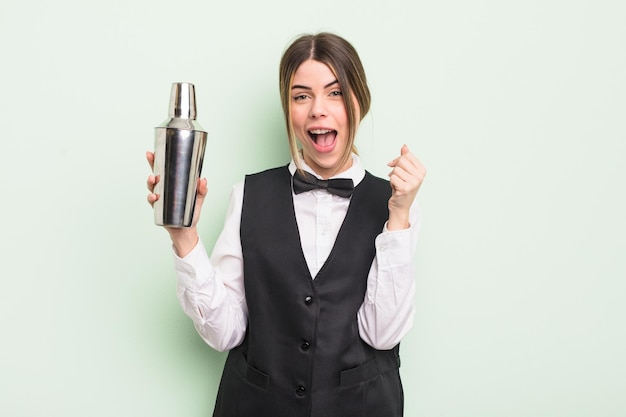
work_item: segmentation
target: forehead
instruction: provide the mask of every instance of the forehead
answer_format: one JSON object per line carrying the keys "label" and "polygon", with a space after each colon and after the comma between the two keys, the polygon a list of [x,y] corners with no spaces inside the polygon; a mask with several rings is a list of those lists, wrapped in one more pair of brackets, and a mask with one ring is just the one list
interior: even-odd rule
{"label": "forehead", "polygon": [[319,86],[324,86],[331,82],[335,81],[337,78],[331,67],[324,63],[310,59],[303,62],[297,69],[294,74],[292,85],[302,85],[310,87]]}

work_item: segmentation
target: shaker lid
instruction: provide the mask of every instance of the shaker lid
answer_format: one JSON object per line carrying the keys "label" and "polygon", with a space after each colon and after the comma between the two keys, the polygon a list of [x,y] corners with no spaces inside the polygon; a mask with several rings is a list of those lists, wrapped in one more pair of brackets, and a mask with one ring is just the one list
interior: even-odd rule
{"label": "shaker lid", "polygon": [[195,120],[196,115],[195,89],[193,84],[184,82],[177,82],[172,84],[171,91],[169,109],[169,117],[176,118],[190,119]]}

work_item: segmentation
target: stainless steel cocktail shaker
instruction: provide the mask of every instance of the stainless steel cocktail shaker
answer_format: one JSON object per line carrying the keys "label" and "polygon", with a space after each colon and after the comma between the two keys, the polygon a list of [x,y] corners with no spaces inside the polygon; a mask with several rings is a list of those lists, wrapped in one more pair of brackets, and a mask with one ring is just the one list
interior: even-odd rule
{"label": "stainless steel cocktail shaker", "polygon": [[189,83],[172,83],[169,107],[169,117],[159,126],[155,128],[155,151],[154,174],[159,180],[153,192],[159,195],[159,199],[154,203],[155,223],[160,226],[179,227],[189,227],[192,223],[196,198],[197,184],[201,172],[206,144],[207,134],[196,121],[196,113],[195,90],[194,85]]}

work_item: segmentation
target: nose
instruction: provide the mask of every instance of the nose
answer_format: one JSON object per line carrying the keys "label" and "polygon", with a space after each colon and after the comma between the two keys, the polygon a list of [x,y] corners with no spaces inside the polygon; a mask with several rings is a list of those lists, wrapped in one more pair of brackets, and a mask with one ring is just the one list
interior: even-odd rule
{"label": "nose", "polygon": [[327,115],[327,111],[325,103],[323,99],[324,98],[315,98],[311,101],[310,116],[312,118],[318,118],[323,117]]}

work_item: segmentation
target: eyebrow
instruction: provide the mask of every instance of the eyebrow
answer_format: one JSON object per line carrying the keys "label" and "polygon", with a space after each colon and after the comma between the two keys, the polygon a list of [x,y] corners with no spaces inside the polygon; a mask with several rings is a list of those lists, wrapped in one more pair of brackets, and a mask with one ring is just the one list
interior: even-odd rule
{"label": "eyebrow", "polygon": [[[292,90],[295,89],[299,89],[312,90],[312,88],[307,86],[299,85],[294,85],[292,86]],[[331,82],[324,86],[324,90],[325,89],[334,85],[334,84],[338,84],[338,80],[335,80]]]}

